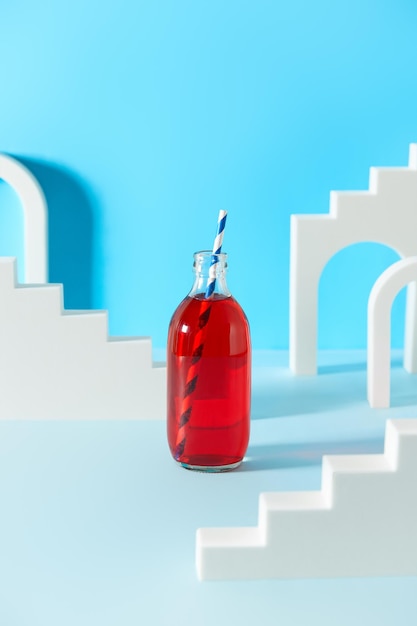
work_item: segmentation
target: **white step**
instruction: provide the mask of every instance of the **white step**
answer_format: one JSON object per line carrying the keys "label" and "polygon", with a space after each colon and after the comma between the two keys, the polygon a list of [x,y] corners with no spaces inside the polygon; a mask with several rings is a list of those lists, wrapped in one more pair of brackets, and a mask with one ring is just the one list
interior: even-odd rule
{"label": "white step", "polygon": [[[391,167],[387,168],[375,167],[370,167],[370,189],[379,195],[391,198],[410,194],[414,197],[417,193],[417,170],[404,167]],[[401,212],[401,205],[395,208]]]}
{"label": "white step", "polygon": [[368,191],[330,191],[330,213],[332,217],[339,219],[364,219],[367,212],[374,211],[377,201],[375,194]]}
{"label": "white step", "polygon": [[61,323],[63,326],[63,331],[69,340],[77,342],[84,342],[90,346],[97,343],[106,341],[108,337],[108,316],[107,311],[91,310],[92,311],[69,310],[64,310],[61,317]]}
{"label": "white step", "polygon": [[152,366],[152,344],[149,337],[110,337],[108,348],[114,360],[121,365],[124,363],[131,372],[132,376],[136,377],[138,369]]}
{"label": "white step", "polygon": [[7,257],[0,257],[0,291],[11,291],[15,287],[17,278],[16,263],[16,259]]}
{"label": "white step", "polygon": [[46,284],[44,285],[18,285],[14,291],[14,297],[11,303],[17,315],[22,318],[26,315],[35,317],[40,322],[44,321],[46,324],[50,317],[60,315],[62,311],[62,285],[58,284]]}

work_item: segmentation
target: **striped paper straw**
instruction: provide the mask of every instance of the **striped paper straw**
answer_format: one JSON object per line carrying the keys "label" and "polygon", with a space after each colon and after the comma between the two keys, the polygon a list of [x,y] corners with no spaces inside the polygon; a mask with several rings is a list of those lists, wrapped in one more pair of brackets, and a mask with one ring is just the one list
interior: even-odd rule
{"label": "striped paper straw", "polygon": [[220,210],[218,219],[216,236],[214,242],[212,255],[210,267],[209,272],[209,277],[205,295],[206,300],[211,297],[214,291],[216,279],[216,274],[218,261],[218,257],[216,255],[220,254],[222,246],[226,221],[227,215],[227,211]]}
{"label": "striped paper straw", "polygon": [[207,323],[208,323],[211,311],[211,299],[213,295],[215,286],[218,260],[218,256],[221,252],[227,213],[222,209],[219,213],[216,236],[214,242],[211,262],[209,272],[209,277],[205,294],[205,298],[202,303],[198,320],[198,330],[195,335],[193,343],[191,364],[187,374],[184,396],[182,401],[179,427],[176,441],[175,458],[178,460],[184,452],[186,441],[186,435],[187,425],[191,417],[193,398],[193,392],[195,391],[198,379],[199,362],[203,354]]}

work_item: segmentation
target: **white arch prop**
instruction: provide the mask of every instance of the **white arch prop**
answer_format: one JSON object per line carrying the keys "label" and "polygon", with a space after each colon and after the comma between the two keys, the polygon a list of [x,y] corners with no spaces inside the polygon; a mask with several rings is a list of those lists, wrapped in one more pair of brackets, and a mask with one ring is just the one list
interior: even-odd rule
{"label": "white arch prop", "polygon": [[24,279],[26,283],[41,284],[48,282],[48,242],[47,219],[47,204],[42,190],[38,182],[28,169],[15,159],[5,154],[0,154],[0,178],[12,187],[17,194],[23,207],[24,219],[24,248],[25,258]]}
{"label": "white arch prop", "polygon": [[[296,375],[312,375],[317,373],[317,327],[318,287],[321,274],[328,261],[340,250],[352,244],[362,242],[378,242],[394,249],[404,258],[417,256],[417,144],[411,144],[410,149],[409,167],[399,168],[370,168],[370,190],[363,192],[331,192],[330,213],[326,215],[292,215],[291,220],[290,299],[290,367]],[[408,372],[417,372],[417,287],[414,282],[408,289],[407,298],[406,329],[404,366]]]}
{"label": "white arch prop", "polygon": [[368,304],[368,345],[367,366],[368,388],[368,400],[371,408],[388,408],[390,404],[390,360],[391,312],[393,301],[401,289],[410,283],[414,283],[414,289],[417,285],[417,256],[394,263],[378,278],[371,291]]}

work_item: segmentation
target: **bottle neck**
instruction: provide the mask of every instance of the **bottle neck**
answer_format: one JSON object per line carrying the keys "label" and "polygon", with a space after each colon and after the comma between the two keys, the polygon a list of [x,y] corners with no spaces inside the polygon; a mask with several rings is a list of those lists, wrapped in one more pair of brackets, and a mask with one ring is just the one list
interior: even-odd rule
{"label": "bottle neck", "polygon": [[231,294],[228,288],[226,280],[227,260],[227,253],[222,253],[215,255],[210,251],[201,251],[194,254],[194,263],[193,267],[195,275],[194,283],[188,296],[196,296],[202,294],[208,298],[218,295],[228,298]]}

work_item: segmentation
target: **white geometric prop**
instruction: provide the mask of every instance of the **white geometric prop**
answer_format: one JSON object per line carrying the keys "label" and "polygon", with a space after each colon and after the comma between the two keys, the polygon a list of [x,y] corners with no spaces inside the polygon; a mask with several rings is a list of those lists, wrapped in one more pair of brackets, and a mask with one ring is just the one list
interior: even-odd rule
{"label": "white geometric prop", "polygon": [[[403,258],[417,256],[417,144],[411,144],[410,149],[409,167],[395,168],[370,168],[370,191],[331,192],[330,203],[330,213],[326,215],[291,215],[290,297],[290,368],[296,375],[312,375],[317,373],[317,329],[318,287],[321,274],[328,261],[343,248],[358,242],[377,242],[392,248]],[[413,283],[407,290],[407,303],[404,364],[408,371],[417,373],[417,290]]]}
{"label": "white geometric prop", "polygon": [[[417,285],[417,256],[399,261],[388,268],[378,279],[372,289],[368,303],[368,338],[367,371],[368,399],[371,408],[388,408],[390,404],[390,386],[391,310],[394,299],[402,288],[412,283],[413,289],[413,297],[415,297]],[[416,363],[406,362],[406,369],[411,372],[417,369]]]}
{"label": "white geometric prop", "polygon": [[103,311],[63,311],[63,285],[45,284],[47,256],[46,203],[38,184],[21,164],[7,156],[0,155],[0,176],[13,186],[24,205],[26,241],[25,253],[26,275],[42,284],[16,284],[16,259],[0,258],[0,375],[1,379],[0,418],[13,419],[141,419],[164,418],[166,413],[166,367],[152,363],[151,338],[108,338],[107,313]]}
{"label": "white geometric prop", "polygon": [[417,420],[387,420],[384,455],[340,455],[323,457],[321,492],[260,493],[259,510],[259,522],[257,527],[198,529],[197,534],[196,557],[197,572],[200,580],[223,580],[236,579],[386,576],[417,575]]}
{"label": "white geometric prop", "polygon": [[12,157],[0,153],[0,178],[10,185],[18,195],[24,213],[24,244],[25,266],[24,281],[30,283],[46,283],[48,279],[48,253],[47,212],[47,206],[44,194],[38,182],[29,170]]}

